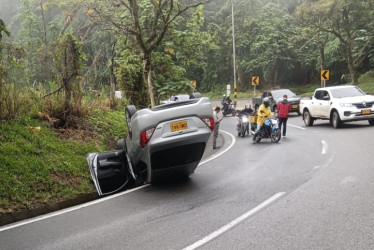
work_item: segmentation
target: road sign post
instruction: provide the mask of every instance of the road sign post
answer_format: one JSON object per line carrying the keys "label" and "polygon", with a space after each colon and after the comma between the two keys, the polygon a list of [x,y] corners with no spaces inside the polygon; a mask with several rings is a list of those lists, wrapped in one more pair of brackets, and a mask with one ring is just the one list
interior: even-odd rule
{"label": "road sign post", "polygon": [[256,93],[256,86],[259,85],[259,76],[253,76],[252,79],[251,83],[253,87],[254,85],[254,96]]}
{"label": "road sign post", "polygon": [[321,70],[321,87],[325,87],[326,85],[326,80],[329,80],[329,70]]}

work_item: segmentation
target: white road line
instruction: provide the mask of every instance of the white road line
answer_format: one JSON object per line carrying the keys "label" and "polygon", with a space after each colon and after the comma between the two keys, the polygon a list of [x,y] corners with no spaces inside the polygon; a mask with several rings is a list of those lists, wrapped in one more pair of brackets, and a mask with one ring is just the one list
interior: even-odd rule
{"label": "white road line", "polygon": [[328,147],[327,143],[323,140],[321,141],[322,145],[322,149],[321,154],[326,154],[327,152]]}
{"label": "white road line", "polygon": [[232,138],[232,141],[230,145],[222,151],[212,155],[212,156],[206,159],[206,160],[199,163],[199,166],[206,163],[207,162],[208,162],[220,156],[225,153],[232,148],[236,141],[236,140],[235,136],[228,132],[221,130],[219,131],[222,132],[228,135]]}
{"label": "white road line", "polygon": [[17,222],[9,226],[1,227],[0,228],[0,232],[8,230],[17,227],[35,222],[49,218],[63,214],[83,208],[99,203],[118,197],[135,191],[146,187],[150,185],[151,184],[147,184],[142,186],[129,190],[116,194],[106,197],[102,198],[92,201],[79,205],[64,209],[54,212],[43,215],[30,219],[19,222]]}
{"label": "white road line", "polygon": [[[125,195],[127,194],[138,190],[149,186],[151,184],[147,184],[133,189],[124,191],[120,193],[116,194],[103,198],[102,198],[89,202],[79,205],[64,209],[54,212],[43,215],[33,218],[29,219],[6,226],[0,227],[0,232],[4,231],[24,225],[39,221],[67,213],[83,208],[96,204],[121,196]],[[226,152],[235,144],[235,137],[231,134],[225,131],[221,130],[219,131],[227,134],[232,137],[232,142],[229,146],[229,147],[222,151],[212,156],[204,161],[199,163],[199,165],[201,165],[214,159]]]}
{"label": "white road line", "polygon": [[305,130],[306,128],[295,125],[291,124],[286,124],[289,126],[294,127],[300,129]]}
{"label": "white road line", "polygon": [[219,229],[207,236],[198,241],[191,245],[183,249],[184,250],[193,250],[203,245],[222,234],[241,222],[258,211],[264,208],[285,194],[285,192],[279,192],[263,202],[256,207],[247,212]]}

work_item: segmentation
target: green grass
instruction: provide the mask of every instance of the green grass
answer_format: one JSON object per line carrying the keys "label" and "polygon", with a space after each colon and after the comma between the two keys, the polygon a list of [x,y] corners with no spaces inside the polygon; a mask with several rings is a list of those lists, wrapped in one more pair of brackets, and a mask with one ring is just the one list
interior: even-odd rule
{"label": "green grass", "polygon": [[95,111],[87,119],[91,124],[89,130],[58,132],[47,126],[44,121],[28,117],[22,117],[9,121],[0,121],[0,213],[9,212],[37,207],[73,198],[88,193],[95,192],[85,157],[87,153],[92,152],[111,150],[115,143],[116,138],[123,137],[127,133],[123,111]]}

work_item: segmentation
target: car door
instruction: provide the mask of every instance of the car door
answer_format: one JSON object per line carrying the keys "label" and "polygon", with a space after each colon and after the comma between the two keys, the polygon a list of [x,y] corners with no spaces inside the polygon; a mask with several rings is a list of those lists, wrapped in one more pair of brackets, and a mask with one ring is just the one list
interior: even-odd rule
{"label": "car door", "polygon": [[130,160],[125,149],[122,150],[110,151],[109,152],[93,153],[88,154],[86,158],[88,163],[92,179],[99,195],[101,196],[111,194],[118,191],[124,189],[132,184],[135,177]]}
{"label": "car door", "polygon": [[324,118],[328,118],[329,117],[330,99],[330,98],[327,91],[325,90],[320,90],[316,92],[315,97],[316,100],[315,101],[313,113],[313,116],[318,117]]}

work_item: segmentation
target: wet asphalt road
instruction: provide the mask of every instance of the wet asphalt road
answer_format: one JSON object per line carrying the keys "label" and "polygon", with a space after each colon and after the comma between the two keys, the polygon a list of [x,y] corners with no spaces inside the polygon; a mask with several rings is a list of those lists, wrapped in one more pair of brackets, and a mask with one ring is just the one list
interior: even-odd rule
{"label": "wet asphalt road", "polygon": [[289,119],[288,136],[276,144],[265,140],[260,143],[252,143],[250,137],[242,138],[237,137],[235,129],[237,117],[226,117],[221,125],[222,132],[218,142],[223,144],[219,150],[208,149],[202,163],[186,182],[167,183],[160,185],[148,185],[131,192],[126,192],[95,202],[56,213],[0,228],[0,249],[210,249],[373,249],[374,219],[374,199],[372,193],[374,186],[374,173],[372,152],[374,148],[374,128],[363,122],[348,124],[338,131],[332,128],[325,122],[316,122],[315,126],[305,128],[300,117],[294,116]]}

